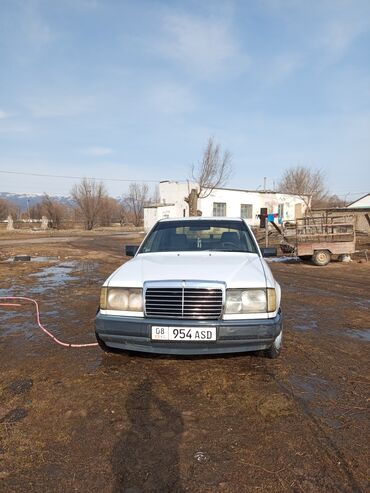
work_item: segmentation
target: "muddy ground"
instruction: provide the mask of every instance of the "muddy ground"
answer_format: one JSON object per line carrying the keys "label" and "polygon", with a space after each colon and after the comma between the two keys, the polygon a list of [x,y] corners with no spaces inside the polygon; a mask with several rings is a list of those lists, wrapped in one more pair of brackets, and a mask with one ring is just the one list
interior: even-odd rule
{"label": "muddy ground", "polygon": [[[369,423],[366,416],[369,402],[370,263],[333,263],[323,268],[301,263],[271,263],[271,268],[282,286],[285,321],[284,349],[280,360],[268,360],[256,354],[201,358],[183,358],[103,353],[99,348],[67,349],[55,344],[36,327],[34,309],[25,303],[20,307],[0,307],[0,491],[15,492],[225,492],[368,492]],[[131,236],[97,236],[71,238],[59,242],[0,244],[2,257],[21,253],[58,257],[52,262],[0,263],[0,296],[14,295],[29,296],[40,301],[42,322],[54,334],[67,342],[94,342],[93,323],[98,301],[100,284],[112,270],[126,260],[122,253],[123,245],[136,239]]]}

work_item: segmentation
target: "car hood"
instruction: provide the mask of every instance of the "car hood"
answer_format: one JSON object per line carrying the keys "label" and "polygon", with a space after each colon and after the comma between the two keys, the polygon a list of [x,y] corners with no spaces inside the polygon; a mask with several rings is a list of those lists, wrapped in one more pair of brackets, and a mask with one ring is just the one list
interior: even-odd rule
{"label": "car hood", "polygon": [[190,280],[221,281],[225,282],[227,288],[250,287],[266,287],[266,275],[260,258],[257,254],[236,252],[206,252],[165,252],[140,254],[117,269],[105,282],[105,286],[116,287],[142,287],[145,281],[163,280]]}

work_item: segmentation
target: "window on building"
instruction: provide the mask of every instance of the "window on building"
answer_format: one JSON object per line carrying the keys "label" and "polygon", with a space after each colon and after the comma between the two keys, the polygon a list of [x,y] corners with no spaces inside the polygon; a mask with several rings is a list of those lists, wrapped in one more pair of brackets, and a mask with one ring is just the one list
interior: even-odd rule
{"label": "window on building", "polygon": [[226,203],[220,203],[214,202],[213,205],[213,216],[218,217],[222,216],[226,216]]}
{"label": "window on building", "polygon": [[280,204],[278,204],[278,217],[284,217],[284,204],[282,203]]}
{"label": "window on building", "polygon": [[252,219],[253,215],[253,205],[251,204],[241,204],[240,209],[240,214],[241,218],[250,219]]}

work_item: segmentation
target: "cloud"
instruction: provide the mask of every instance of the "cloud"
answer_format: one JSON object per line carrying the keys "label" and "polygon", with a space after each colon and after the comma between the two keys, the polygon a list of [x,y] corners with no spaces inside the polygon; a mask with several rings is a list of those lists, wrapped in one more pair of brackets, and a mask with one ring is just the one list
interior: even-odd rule
{"label": "cloud", "polygon": [[27,125],[23,124],[7,124],[7,125],[2,122],[0,122],[0,133],[25,133],[30,131],[31,127]]}
{"label": "cloud", "polygon": [[208,17],[203,17],[187,14],[166,14],[163,19],[163,38],[155,44],[155,48],[159,54],[191,72],[198,77],[207,77],[217,74],[225,74],[236,71],[243,71],[248,65],[249,61],[247,56],[241,52],[239,45],[232,32],[232,26],[228,20]]}
{"label": "cloud", "polygon": [[262,0],[265,15],[272,16],[285,26],[287,30],[295,34],[298,44],[305,48],[306,55],[329,64],[338,62],[348,53],[360,36],[369,31],[370,27],[370,4],[368,0],[324,0],[317,2],[308,2],[304,0]]}
{"label": "cloud", "polygon": [[273,84],[281,82],[287,79],[292,76],[300,69],[304,66],[304,59],[302,55],[297,53],[283,53],[279,54],[272,59],[268,67],[268,71],[269,69],[267,80],[269,84]]}
{"label": "cloud", "polygon": [[56,33],[52,29],[42,17],[36,9],[27,8],[27,17],[23,18],[24,26],[24,33],[28,41],[35,45],[39,45],[39,46],[48,44],[55,39]]}
{"label": "cloud", "polygon": [[3,119],[9,118],[11,115],[11,114],[5,111],[0,109],[0,120]]}
{"label": "cloud", "polygon": [[114,150],[108,147],[97,146],[93,146],[84,150],[83,153],[92,156],[96,157],[105,156],[113,154]]}
{"label": "cloud", "polygon": [[319,45],[330,59],[334,61],[340,60],[347,52],[358,37],[369,29],[370,25],[369,20],[356,18],[347,18],[336,18],[328,20],[323,26],[321,34],[319,37]]}
{"label": "cloud", "polygon": [[195,107],[195,103],[190,90],[185,87],[175,83],[165,83],[152,88],[148,93],[148,101],[155,110],[161,113],[168,115],[187,113],[191,112]]}
{"label": "cloud", "polygon": [[31,113],[34,118],[47,118],[60,117],[75,116],[90,111],[93,107],[93,101],[90,97],[68,96],[63,96],[55,94],[45,98],[33,98],[25,101],[25,105]]}

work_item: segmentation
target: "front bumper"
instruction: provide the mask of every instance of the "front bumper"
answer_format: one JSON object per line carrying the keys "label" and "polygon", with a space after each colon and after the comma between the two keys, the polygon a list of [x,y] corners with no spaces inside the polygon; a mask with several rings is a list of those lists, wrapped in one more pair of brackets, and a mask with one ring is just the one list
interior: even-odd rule
{"label": "front bumper", "polygon": [[[282,315],[280,310],[274,319],[236,320],[218,320],[214,321],[166,319],[157,319],[104,315],[98,312],[95,321],[95,330],[97,335],[109,348],[163,354],[188,355],[199,355],[229,353],[263,350],[269,348],[282,329]],[[151,325],[159,326],[194,327],[203,327],[216,326],[217,340],[213,342],[177,342],[151,341]]]}

